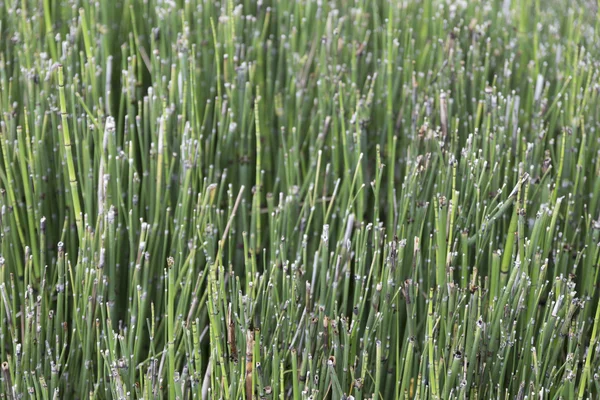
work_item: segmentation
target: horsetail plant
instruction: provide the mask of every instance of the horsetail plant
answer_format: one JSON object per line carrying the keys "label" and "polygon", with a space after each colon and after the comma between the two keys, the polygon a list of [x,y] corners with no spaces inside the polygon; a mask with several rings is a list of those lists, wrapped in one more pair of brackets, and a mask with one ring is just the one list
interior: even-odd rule
{"label": "horsetail plant", "polygon": [[594,1],[539,0],[487,1],[314,0],[50,1],[0,1],[0,394],[3,398],[194,399],[593,399],[600,395],[599,321],[600,221],[600,6]]}

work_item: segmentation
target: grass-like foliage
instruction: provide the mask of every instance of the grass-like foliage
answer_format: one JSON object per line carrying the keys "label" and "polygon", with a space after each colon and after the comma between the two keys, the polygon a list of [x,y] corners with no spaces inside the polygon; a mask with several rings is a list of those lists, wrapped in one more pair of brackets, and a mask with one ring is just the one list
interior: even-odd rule
{"label": "grass-like foliage", "polygon": [[600,397],[600,14],[597,0],[485,0],[481,1],[403,0],[5,0],[0,2],[0,397],[7,399],[355,399],[579,399]]}

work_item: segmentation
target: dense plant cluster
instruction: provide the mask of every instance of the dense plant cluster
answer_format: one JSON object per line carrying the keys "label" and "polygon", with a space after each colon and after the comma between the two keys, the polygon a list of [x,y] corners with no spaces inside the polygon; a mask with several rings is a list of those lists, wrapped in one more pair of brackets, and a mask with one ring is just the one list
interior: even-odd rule
{"label": "dense plant cluster", "polygon": [[600,208],[600,16],[597,1],[537,0],[425,1],[401,0],[114,0],[6,0],[0,3],[0,391],[5,399],[97,399],[342,399],[580,399],[600,396],[599,320]]}

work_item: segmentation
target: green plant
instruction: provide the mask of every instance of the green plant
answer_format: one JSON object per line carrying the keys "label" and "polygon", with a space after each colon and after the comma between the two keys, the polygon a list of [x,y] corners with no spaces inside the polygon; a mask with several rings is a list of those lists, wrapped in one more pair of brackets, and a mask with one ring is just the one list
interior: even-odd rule
{"label": "green plant", "polygon": [[0,1],[0,363],[0,387],[5,398],[222,398],[226,399],[407,398],[457,399],[596,398],[600,392],[598,271],[600,260],[600,141],[600,40],[598,5],[588,1],[528,0],[465,2],[380,0],[234,1],[190,0],[48,1]]}

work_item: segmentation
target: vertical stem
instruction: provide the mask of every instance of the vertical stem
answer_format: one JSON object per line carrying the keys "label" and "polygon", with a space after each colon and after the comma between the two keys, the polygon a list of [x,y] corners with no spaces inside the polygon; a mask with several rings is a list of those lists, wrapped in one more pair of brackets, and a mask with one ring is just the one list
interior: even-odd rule
{"label": "vertical stem", "polygon": [[83,237],[83,228],[78,185],[71,148],[71,141],[68,124],[64,86],[63,66],[59,64],[58,69],[59,95],[60,99],[61,123],[63,135],[63,145],[67,160],[67,168],[71,191],[73,210],[75,217],[78,237]]}

